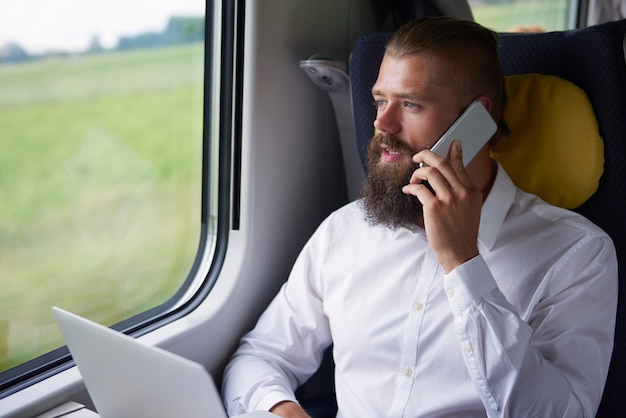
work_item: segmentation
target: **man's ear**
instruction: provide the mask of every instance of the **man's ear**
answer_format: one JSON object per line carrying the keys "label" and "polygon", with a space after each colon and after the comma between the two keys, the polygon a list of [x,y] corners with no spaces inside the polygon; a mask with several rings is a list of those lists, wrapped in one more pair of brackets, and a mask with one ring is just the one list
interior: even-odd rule
{"label": "man's ear", "polygon": [[482,96],[478,96],[475,100],[477,100],[481,102],[486,109],[487,111],[491,113],[491,101],[487,96],[481,95]]}

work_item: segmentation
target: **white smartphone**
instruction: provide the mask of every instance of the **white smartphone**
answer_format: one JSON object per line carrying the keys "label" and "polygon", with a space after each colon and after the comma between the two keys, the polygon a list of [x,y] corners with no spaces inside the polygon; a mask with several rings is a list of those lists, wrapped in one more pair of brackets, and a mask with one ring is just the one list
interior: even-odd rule
{"label": "white smartphone", "polygon": [[[489,140],[497,130],[497,125],[482,103],[477,100],[470,104],[467,108],[434,145],[430,150],[447,159],[451,143],[455,140],[460,140],[462,145],[463,155],[463,163],[465,167],[475,156],[478,152]],[[421,163],[420,167],[426,166],[426,163]]]}

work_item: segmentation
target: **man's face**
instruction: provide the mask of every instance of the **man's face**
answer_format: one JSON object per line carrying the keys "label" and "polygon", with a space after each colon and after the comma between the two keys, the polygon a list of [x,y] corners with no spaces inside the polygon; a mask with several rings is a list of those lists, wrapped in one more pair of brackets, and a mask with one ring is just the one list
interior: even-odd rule
{"label": "man's face", "polygon": [[[377,132],[394,136],[412,150],[420,150],[432,147],[437,140],[463,111],[464,106],[459,99],[459,88],[455,87],[456,82],[449,65],[435,53],[426,51],[399,58],[386,55],[381,64],[378,78],[372,90],[373,97],[378,112],[374,124]],[[381,160],[386,163],[395,163],[400,159],[393,148],[383,145],[381,149]]]}
{"label": "man's face", "polygon": [[374,223],[395,227],[400,225],[417,223],[422,217],[421,203],[416,197],[402,193],[401,188],[408,183],[413,172],[418,166],[412,162],[412,156],[423,149],[429,149],[462,112],[463,108],[458,99],[458,94],[450,80],[445,74],[449,74],[435,54],[425,52],[400,58],[387,56],[383,59],[377,80],[372,91],[378,115],[374,124],[377,133],[371,140],[368,150],[368,174],[363,193],[365,209],[369,219]]}

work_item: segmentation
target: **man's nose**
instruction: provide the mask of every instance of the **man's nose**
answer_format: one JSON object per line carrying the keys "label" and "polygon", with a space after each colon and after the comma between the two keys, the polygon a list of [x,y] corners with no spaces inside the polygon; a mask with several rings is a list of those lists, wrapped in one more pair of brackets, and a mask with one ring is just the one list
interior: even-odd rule
{"label": "man's nose", "polygon": [[374,126],[377,131],[382,132],[388,134],[397,134],[400,128],[400,124],[397,115],[397,113],[393,106],[388,105],[383,108],[377,110],[376,118],[374,122]]}

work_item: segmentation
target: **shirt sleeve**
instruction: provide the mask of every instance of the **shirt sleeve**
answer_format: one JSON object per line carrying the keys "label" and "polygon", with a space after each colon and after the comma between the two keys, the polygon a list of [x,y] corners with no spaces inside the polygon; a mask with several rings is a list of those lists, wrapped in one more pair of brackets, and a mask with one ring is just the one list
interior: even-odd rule
{"label": "shirt sleeve", "polygon": [[294,390],[303,383],[318,369],[324,350],[331,342],[328,321],[323,311],[322,300],[315,286],[315,271],[311,254],[314,250],[309,242],[298,258],[288,279],[270,305],[259,319],[254,329],[243,337],[240,346],[225,369],[222,392],[229,415],[241,414],[257,410],[268,410],[280,401],[296,401]]}
{"label": "shirt sleeve", "polygon": [[483,258],[478,256],[452,271],[444,277],[444,284],[454,316],[454,324],[467,369],[475,384],[489,417],[547,416],[554,417],[593,417],[599,404],[606,378],[612,350],[617,302],[617,264],[614,248],[610,239],[604,236],[587,239],[561,258],[543,279],[530,312],[524,321],[502,293]]}

